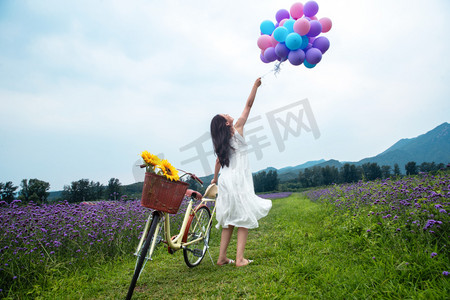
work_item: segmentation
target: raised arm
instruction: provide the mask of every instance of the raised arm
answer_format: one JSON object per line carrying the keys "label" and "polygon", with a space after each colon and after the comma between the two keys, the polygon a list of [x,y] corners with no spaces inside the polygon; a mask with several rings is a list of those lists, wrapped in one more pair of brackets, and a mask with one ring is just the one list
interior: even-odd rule
{"label": "raised arm", "polygon": [[220,162],[218,157],[216,160],[215,167],[214,176],[212,180],[211,179],[211,184],[215,183],[216,185],[218,181],[218,175],[221,167]]}
{"label": "raised arm", "polygon": [[252,106],[255,99],[257,90],[258,88],[261,84],[261,78],[258,78],[255,82],[253,86],[250,94],[248,98],[245,106],[243,111],[241,115],[238,119],[235,124],[235,127],[241,136],[243,135],[243,128],[247,120]]}

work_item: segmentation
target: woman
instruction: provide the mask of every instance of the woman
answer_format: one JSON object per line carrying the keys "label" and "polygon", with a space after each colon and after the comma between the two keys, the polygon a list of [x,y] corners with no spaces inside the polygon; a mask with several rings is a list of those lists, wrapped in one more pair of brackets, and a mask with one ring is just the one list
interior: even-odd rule
{"label": "woman", "polygon": [[[258,78],[254,84],[243,111],[235,124],[233,124],[234,120],[231,116],[224,114],[216,115],[211,122],[211,134],[213,142],[215,154],[217,155],[214,176],[211,183],[218,183],[218,197],[216,201],[216,217],[218,222],[217,229],[222,225],[222,229],[219,258],[216,264],[223,265],[234,263],[239,267],[247,265],[253,261],[243,257],[249,229],[258,227],[258,220],[267,215],[272,205],[271,201],[259,197],[254,193],[253,180],[248,161],[247,154],[247,145],[243,136],[244,126],[247,120],[255,98],[257,90],[261,84],[261,78]],[[234,227],[238,227],[237,242],[236,261],[232,260],[227,257],[227,250],[231,237],[233,233]],[[221,168],[220,180],[218,180],[218,175]]]}

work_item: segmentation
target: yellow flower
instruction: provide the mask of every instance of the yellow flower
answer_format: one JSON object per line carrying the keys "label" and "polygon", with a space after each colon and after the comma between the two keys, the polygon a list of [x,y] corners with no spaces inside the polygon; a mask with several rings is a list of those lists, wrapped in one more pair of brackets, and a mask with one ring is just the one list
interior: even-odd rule
{"label": "yellow flower", "polygon": [[160,163],[160,159],[155,155],[152,154],[147,151],[143,151],[141,154],[141,156],[145,162],[147,164],[153,166],[158,165]]}
{"label": "yellow flower", "polygon": [[158,166],[161,170],[166,178],[172,181],[173,180],[177,181],[179,180],[178,171],[166,160],[162,160],[159,164]]}

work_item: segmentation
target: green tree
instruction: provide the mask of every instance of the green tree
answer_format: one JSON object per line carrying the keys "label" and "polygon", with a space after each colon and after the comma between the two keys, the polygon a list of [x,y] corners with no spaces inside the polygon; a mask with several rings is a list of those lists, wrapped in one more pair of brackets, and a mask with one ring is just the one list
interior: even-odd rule
{"label": "green tree", "polygon": [[405,166],[406,174],[409,175],[414,175],[418,174],[418,168],[416,164],[416,162],[412,161],[410,162],[408,162]]}
{"label": "green tree", "polygon": [[67,201],[72,202],[92,201],[101,199],[104,192],[104,187],[98,182],[94,183],[93,181],[89,182],[89,179],[83,179],[76,181],[72,182],[70,186],[64,186],[63,196]]}
{"label": "green tree", "polygon": [[267,174],[265,180],[264,185],[265,183],[265,190],[268,191],[273,191],[277,190],[279,182],[278,175],[276,170],[270,170]]}
{"label": "green tree", "polygon": [[396,162],[394,165],[394,175],[396,176],[400,176],[401,174],[400,168],[398,164]]}
{"label": "green tree", "polygon": [[323,184],[328,185],[332,184],[333,183],[337,183],[339,179],[339,173],[338,169],[334,166],[326,166],[320,170],[322,171]]}
{"label": "green tree", "polygon": [[108,186],[106,188],[106,197],[107,199],[116,200],[122,193],[122,187],[120,182],[119,179],[115,178],[111,178],[108,182]]}
{"label": "green tree", "polygon": [[7,203],[11,203],[14,199],[16,192],[14,191],[16,191],[18,187],[13,185],[14,184],[10,181],[9,181],[5,183],[0,183],[0,199],[7,202]]}
{"label": "green tree", "polygon": [[38,203],[42,203],[46,201],[49,195],[50,183],[36,179],[31,179],[28,181],[27,179],[23,179],[21,183],[21,189],[19,193],[19,197],[22,201],[27,202],[32,201]]}
{"label": "green tree", "polygon": [[365,179],[369,180],[370,181],[375,180],[382,177],[382,174],[381,169],[378,165],[377,163],[366,163],[362,165],[362,167],[364,174]]}
{"label": "green tree", "polygon": [[385,179],[390,177],[391,173],[391,166],[387,165],[383,165],[381,168],[382,178]]}

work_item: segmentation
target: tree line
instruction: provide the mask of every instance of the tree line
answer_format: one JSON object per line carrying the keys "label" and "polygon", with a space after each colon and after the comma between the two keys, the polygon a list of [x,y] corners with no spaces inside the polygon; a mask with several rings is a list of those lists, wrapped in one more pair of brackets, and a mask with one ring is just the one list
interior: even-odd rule
{"label": "tree line", "polygon": [[[54,200],[66,200],[70,203],[88,201],[93,201],[102,199],[117,200],[123,196],[123,187],[118,178],[111,178],[106,186],[103,185],[99,182],[89,181],[89,179],[81,179],[77,181],[73,181],[70,185],[65,185],[60,198]],[[15,198],[27,203],[31,201],[38,204],[48,202],[50,183],[37,179],[23,179],[20,185],[20,190],[16,192],[19,188],[10,181],[3,183],[0,182],[0,200],[10,204]],[[140,188],[142,192],[142,185]]]}
{"label": "tree line", "polygon": [[[294,190],[300,188],[307,188],[325,185],[357,182],[361,180],[365,180],[370,181],[378,179],[384,179],[392,177],[401,177],[401,171],[398,164],[394,164],[394,169],[391,166],[385,165],[380,166],[376,163],[366,163],[359,166],[349,163],[345,163],[342,167],[338,168],[334,166],[315,166],[299,171],[297,178],[284,183],[280,185],[279,189],[285,191]],[[425,162],[419,165],[414,161],[406,163],[404,167],[407,175],[416,175],[420,172],[434,172],[446,168],[445,164],[441,163],[437,164],[433,162]]]}

